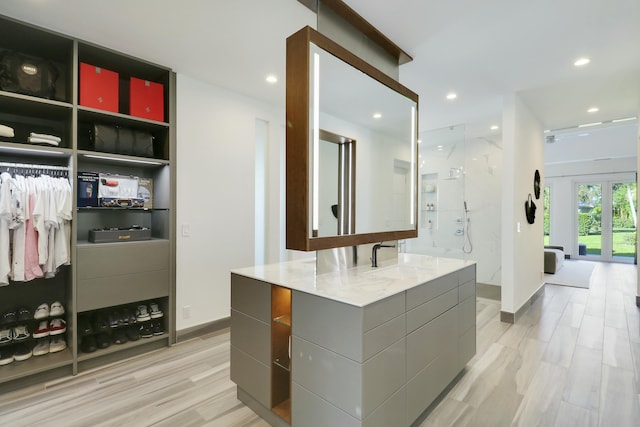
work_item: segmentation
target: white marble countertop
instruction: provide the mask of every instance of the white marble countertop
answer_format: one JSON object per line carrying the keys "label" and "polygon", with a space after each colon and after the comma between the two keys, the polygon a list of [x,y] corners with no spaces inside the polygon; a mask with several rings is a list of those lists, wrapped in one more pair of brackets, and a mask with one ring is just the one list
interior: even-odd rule
{"label": "white marble countertop", "polygon": [[302,260],[242,268],[232,270],[232,273],[248,277],[356,306],[362,307],[474,264],[477,262],[456,259],[400,253],[397,264],[373,268],[369,265],[356,267],[338,272],[315,274],[315,259]]}

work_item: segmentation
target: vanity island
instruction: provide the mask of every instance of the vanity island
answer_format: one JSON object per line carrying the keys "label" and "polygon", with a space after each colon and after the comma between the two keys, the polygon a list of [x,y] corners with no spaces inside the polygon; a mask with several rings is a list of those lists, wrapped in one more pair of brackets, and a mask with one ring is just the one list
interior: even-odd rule
{"label": "vanity island", "polygon": [[476,276],[475,262],[410,254],[399,254],[397,264],[373,268],[369,265],[316,275],[314,259],[237,269],[231,272],[231,378],[237,385],[238,398],[273,426],[326,426],[410,426],[463,369],[476,351],[475,298]]}

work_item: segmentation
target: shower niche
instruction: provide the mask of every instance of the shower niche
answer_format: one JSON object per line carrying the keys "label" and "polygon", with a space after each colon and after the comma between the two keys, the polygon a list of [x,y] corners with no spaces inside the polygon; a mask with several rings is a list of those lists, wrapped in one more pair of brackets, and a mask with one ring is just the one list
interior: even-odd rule
{"label": "shower niche", "polygon": [[421,189],[420,193],[421,199],[420,203],[421,209],[421,219],[420,223],[422,228],[431,229],[437,229],[438,193],[438,173],[426,173],[421,175]]}

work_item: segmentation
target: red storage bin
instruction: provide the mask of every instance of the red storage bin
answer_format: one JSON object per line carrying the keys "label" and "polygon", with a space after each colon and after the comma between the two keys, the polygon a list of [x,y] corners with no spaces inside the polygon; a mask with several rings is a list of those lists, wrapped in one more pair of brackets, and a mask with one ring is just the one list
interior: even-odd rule
{"label": "red storage bin", "polygon": [[149,81],[131,77],[130,82],[130,115],[157,121],[164,121],[164,85]]}
{"label": "red storage bin", "polygon": [[80,63],[79,86],[80,86],[79,101],[80,105],[118,113],[119,98],[118,85],[118,73],[99,67],[84,63]]}

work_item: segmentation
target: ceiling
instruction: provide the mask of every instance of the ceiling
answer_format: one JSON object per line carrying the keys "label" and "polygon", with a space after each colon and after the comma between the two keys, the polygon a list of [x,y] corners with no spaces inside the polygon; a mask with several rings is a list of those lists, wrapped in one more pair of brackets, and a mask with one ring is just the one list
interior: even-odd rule
{"label": "ceiling", "polygon": [[[420,95],[420,131],[466,123],[468,134],[487,136],[491,125],[501,125],[502,95],[517,92],[546,129],[560,129],[587,123],[640,115],[640,0],[485,0],[481,2],[474,0],[344,0],[354,9],[413,57],[413,61],[400,67],[400,81]],[[23,0],[0,3],[1,13],[168,66],[180,73],[284,107],[285,38],[305,25],[315,26],[315,15],[295,0],[109,0]],[[589,56],[591,63],[579,69],[572,63],[581,56]],[[265,84],[267,73],[275,73],[280,78],[276,85]],[[459,97],[451,102],[444,97],[449,91],[455,91]],[[587,113],[587,108],[600,107],[597,113]]]}

